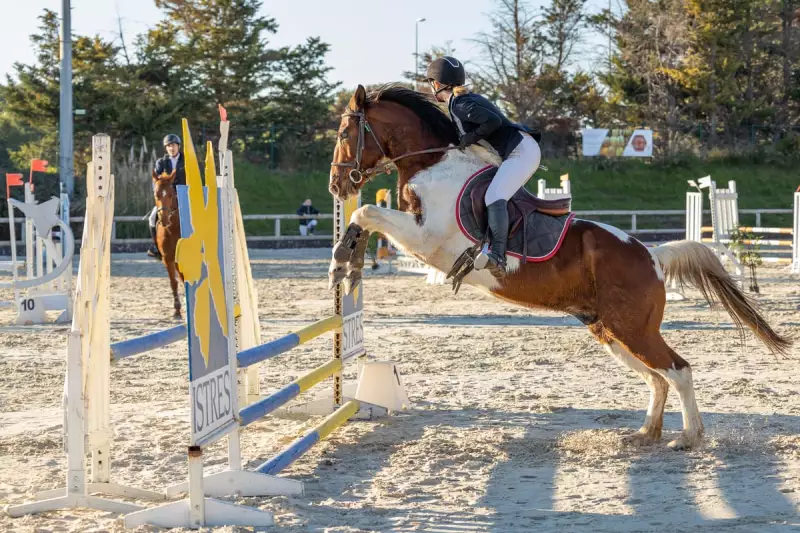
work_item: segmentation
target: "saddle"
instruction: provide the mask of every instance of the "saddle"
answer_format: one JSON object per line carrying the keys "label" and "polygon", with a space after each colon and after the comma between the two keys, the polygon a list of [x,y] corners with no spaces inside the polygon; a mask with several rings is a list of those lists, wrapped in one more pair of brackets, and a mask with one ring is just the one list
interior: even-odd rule
{"label": "saddle", "polygon": [[[546,261],[555,255],[559,249],[574,216],[570,211],[571,199],[546,200],[538,198],[522,186],[508,202],[509,228],[507,255],[520,259],[523,263]],[[469,248],[457,259],[447,277],[453,279],[453,288],[457,294],[461,281],[474,267],[474,257],[487,239],[488,225],[485,201],[485,193],[497,171],[497,167],[489,166],[476,173],[467,180],[456,200],[456,217],[459,228],[466,237],[473,242],[473,246]]]}
{"label": "saddle", "polygon": [[[535,212],[557,217],[569,214],[571,206],[571,199],[567,198],[563,199],[550,200],[540,199],[522,186],[512,197],[508,203],[509,227],[509,240],[520,227],[528,214]],[[469,194],[473,217],[480,227],[486,227],[487,221],[485,195],[498,169],[495,167],[491,167],[472,178],[466,186],[470,189]]]}
{"label": "saddle", "polygon": [[[554,254],[564,235],[569,222],[574,216],[570,211],[571,199],[544,200],[536,196],[523,187],[518,190],[508,202],[509,227],[508,242],[508,253],[519,258],[524,262],[545,260]],[[464,234],[477,244],[485,239],[487,230],[487,218],[485,200],[485,193],[497,171],[497,167],[488,167],[469,178],[463,188],[456,202],[456,214],[459,226]]]}

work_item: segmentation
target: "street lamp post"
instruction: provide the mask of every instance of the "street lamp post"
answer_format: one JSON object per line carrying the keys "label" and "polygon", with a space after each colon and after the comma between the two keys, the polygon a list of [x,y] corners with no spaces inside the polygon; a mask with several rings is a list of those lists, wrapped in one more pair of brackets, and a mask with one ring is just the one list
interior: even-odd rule
{"label": "street lamp post", "polygon": [[414,83],[415,89],[418,88],[419,70],[419,64],[418,41],[418,33],[419,23],[427,21],[424,17],[416,19],[415,26],[415,55],[414,53],[415,61],[415,66],[414,70],[415,74],[415,78]]}
{"label": "street lamp post", "polygon": [[74,191],[73,134],[72,56],[71,31],[71,11],[70,0],[62,0],[61,43],[60,57],[61,61],[60,80],[59,125],[59,168],[60,180],[67,192],[71,197]]}

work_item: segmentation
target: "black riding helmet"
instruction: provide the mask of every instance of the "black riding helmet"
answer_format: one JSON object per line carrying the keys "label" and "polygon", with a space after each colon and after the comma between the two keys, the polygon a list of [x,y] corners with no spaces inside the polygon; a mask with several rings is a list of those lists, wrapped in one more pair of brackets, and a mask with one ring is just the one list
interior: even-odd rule
{"label": "black riding helmet", "polygon": [[465,70],[462,63],[458,60],[450,56],[443,56],[431,62],[427,70],[426,77],[426,81],[436,81],[445,86],[452,87],[464,85],[466,80]]}
{"label": "black riding helmet", "polygon": [[163,138],[163,146],[167,147],[166,146],[173,143],[178,144],[180,147],[181,143],[180,139],[177,135],[173,134],[169,134]]}

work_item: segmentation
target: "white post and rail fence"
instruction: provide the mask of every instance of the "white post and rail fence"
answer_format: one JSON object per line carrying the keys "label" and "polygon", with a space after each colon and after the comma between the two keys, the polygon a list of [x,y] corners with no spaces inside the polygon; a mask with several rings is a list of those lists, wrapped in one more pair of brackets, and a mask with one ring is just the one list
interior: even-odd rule
{"label": "white post and rail fence", "polygon": [[[612,223],[644,242],[663,241],[682,237],[686,230],[685,221],[686,209],[670,209],[668,210],[579,210],[575,212],[578,217]],[[242,217],[247,227],[247,222],[258,222],[273,221],[273,231],[258,235],[247,235],[247,241],[253,243],[269,241],[277,242],[330,240],[333,235],[320,233],[308,236],[302,236],[294,232],[288,234],[284,230],[283,221],[294,221],[305,217],[294,214],[249,214]],[[145,245],[151,242],[151,238],[117,238],[117,230],[120,225],[137,225],[145,231],[147,222],[140,216],[115,216],[112,231],[112,245]],[[739,215],[754,216],[754,226],[762,226],[762,219],[777,215],[792,215],[793,210],[789,208],[765,208],[763,209],[739,209]],[[83,223],[84,217],[71,217],[69,221],[77,227]],[[313,216],[319,220],[333,220],[333,214],[320,214]],[[6,249],[11,243],[7,240],[0,240],[0,248]],[[8,218],[0,218],[0,227],[8,225]],[[703,214],[710,215],[710,210],[704,209]],[[666,223],[668,227],[653,227]]]}

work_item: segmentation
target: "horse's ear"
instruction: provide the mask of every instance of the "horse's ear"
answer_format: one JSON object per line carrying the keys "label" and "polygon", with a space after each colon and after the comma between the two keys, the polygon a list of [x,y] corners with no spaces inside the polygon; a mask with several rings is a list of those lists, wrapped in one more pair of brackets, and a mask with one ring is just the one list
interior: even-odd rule
{"label": "horse's ear", "polygon": [[366,91],[364,87],[359,84],[353,95],[350,100],[348,106],[352,111],[357,112],[363,110],[366,102]]}
{"label": "horse's ear", "polygon": [[169,176],[168,175],[168,179],[170,182],[174,181],[174,180],[176,176],[176,169],[173,169]]}
{"label": "horse's ear", "polygon": [[152,172],[152,180],[155,181],[158,179],[158,178],[154,169]]}

